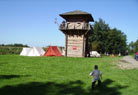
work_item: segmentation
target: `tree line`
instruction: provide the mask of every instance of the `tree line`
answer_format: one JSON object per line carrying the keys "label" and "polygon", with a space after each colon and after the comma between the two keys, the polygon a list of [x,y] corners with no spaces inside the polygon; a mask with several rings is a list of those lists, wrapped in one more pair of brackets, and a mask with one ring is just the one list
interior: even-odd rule
{"label": "tree line", "polygon": [[138,52],[138,40],[137,38],[136,42],[131,41],[128,46],[129,53],[132,54]]}
{"label": "tree line", "polygon": [[118,28],[113,28],[113,29],[101,19],[98,20],[100,21],[96,21],[93,26],[93,33],[90,35],[88,39],[89,43],[90,49],[94,51],[98,51],[100,53],[116,54],[120,53],[122,54],[126,54],[127,48],[126,40],[127,42],[126,36],[122,31],[117,29]]}
{"label": "tree line", "polygon": [[14,44],[0,44],[0,47],[28,47],[30,46],[26,45],[16,43]]}
{"label": "tree line", "polygon": [[0,55],[9,54],[20,54],[21,51],[23,47],[28,47],[30,46],[26,45],[16,43],[14,44],[0,44]]}

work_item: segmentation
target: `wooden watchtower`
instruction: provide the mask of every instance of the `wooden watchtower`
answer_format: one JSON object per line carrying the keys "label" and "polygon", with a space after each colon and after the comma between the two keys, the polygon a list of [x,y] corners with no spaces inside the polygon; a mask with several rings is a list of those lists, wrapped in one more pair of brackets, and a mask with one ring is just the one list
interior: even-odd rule
{"label": "wooden watchtower", "polygon": [[90,21],[94,21],[94,20],[91,14],[86,12],[80,11],[71,11],[73,12],[69,12],[61,14],[60,15],[61,17],[65,19],[65,21],[64,21],[60,24],[59,29],[64,33],[66,37],[65,48],[65,56],[74,57],[85,57],[89,54],[88,39],[89,34],[92,33],[92,28],[90,24],[89,23]]}

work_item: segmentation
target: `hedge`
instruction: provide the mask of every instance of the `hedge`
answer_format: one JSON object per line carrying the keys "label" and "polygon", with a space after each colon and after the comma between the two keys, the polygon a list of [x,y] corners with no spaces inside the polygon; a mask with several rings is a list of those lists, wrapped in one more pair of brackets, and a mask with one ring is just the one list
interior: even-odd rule
{"label": "hedge", "polygon": [[0,55],[9,54],[20,54],[21,50],[22,52],[22,47],[0,47]]}

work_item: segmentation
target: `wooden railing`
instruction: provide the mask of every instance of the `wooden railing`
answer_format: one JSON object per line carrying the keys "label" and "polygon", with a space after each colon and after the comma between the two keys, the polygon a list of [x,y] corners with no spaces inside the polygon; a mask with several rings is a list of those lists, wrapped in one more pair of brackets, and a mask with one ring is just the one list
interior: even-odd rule
{"label": "wooden railing", "polygon": [[79,22],[81,23],[77,22],[65,22],[61,24],[60,23],[59,29],[62,30],[91,30],[91,25],[87,23]]}

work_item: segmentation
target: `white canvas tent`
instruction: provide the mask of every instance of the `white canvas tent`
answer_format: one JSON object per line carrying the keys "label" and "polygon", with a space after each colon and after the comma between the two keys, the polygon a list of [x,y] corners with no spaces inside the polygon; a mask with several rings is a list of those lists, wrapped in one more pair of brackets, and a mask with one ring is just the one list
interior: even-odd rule
{"label": "white canvas tent", "polygon": [[90,54],[91,57],[101,57],[101,55],[96,51],[91,51]]}
{"label": "white canvas tent", "polygon": [[32,48],[23,48],[20,54],[22,56],[27,56],[31,49]]}
{"label": "white canvas tent", "polygon": [[43,56],[45,52],[41,47],[33,47],[30,51],[27,56]]}
{"label": "white canvas tent", "polygon": [[63,56],[65,56],[65,51],[63,47],[58,47],[58,49],[62,55]]}
{"label": "white canvas tent", "polygon": [[65,56],[65,50],[63,49],[62,51],[62,55]]}

